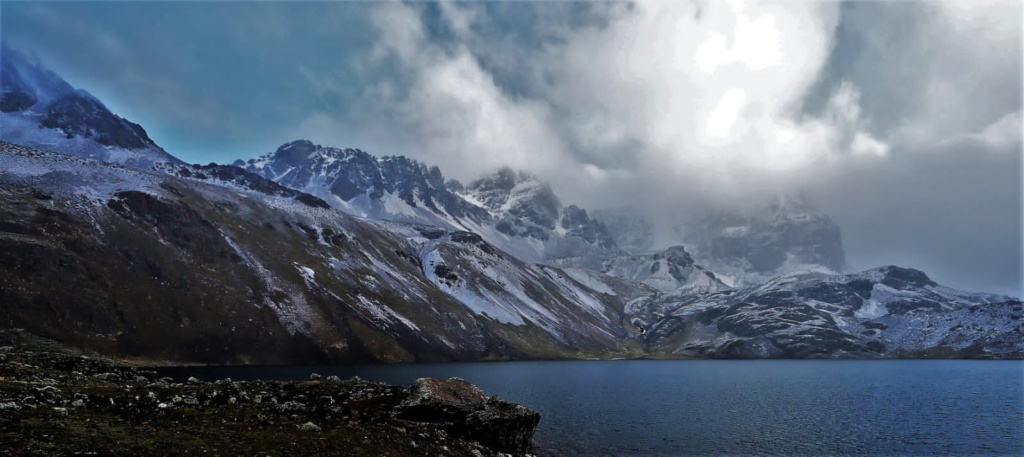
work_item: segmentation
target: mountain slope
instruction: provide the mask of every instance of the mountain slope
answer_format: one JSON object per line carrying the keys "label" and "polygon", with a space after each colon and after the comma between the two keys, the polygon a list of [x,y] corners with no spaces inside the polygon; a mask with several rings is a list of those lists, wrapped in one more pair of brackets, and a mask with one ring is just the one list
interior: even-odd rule
{"label": "mountain slope", "polygon": [[526,265],[468,233],[360,220],[329,208],[319,199],[287,189],[233,167],[163,166],[159,172],[135,169],[0,143],[0,243],[5,254],[0,264],[0,323],[112,354],[183,361],[250,363],[507,359],[565,357],[629,352],[631,345],[622,326],[622,302],[651,290],[594,275],[579,280],[561,269]]}
{"label": "mountain slope", "polygon": [[234,164],[288,187],[318,196],[342,211],[361,217],[436,226],[478,233],[491,243],[525,261],[542,262],[586,250],[603,251],[615,249],[614,242],[601,224],[590,219],[584,210],[574,206],[564,208],[548,187],[529,175],[504,169],[465,186],[454,180],[446,181],[440,170],[402,156],[375,157],[361,150],[324,147],[304,139],[282,145],[275,152]]}
{"label": "mountain slope", "polygon": [[181,163],[155,144],[142,127],[114,114],[101,102],[84,90],[76,90],[64,80],[38,62],[18,51],[4,46],[0,51],[0,140],[58,151],[67,154],[136,166],[146,167],[158,162]]}
{"label": "mountain slope", "polygon": [[780,277],[759,285],[700,296],[678,293],[635,299],[626,308],[633,324],[646,329],[644,340],[648,347],[664,349],[677,356],[743,358],[782,357],[902,357],[906,356],[1021,357],[1024,353],[1024,329],[1021,302],[1010,297],[964,292],[938,285],[918,270],[889,266],[846,275],[802,274]]}
{"label": "mountain slope", "polygon": [[[741,289],[726,289],[680,248],[637,258],[633,271],[616,273],[639,280],[619,279],[594,270],[530,264],[508,255],[473,232],[403,223],[357,219],[336,210],[317,197],[291,190],[235,167],[162,165],[155,170],[143,170],[0,143],[0,292],[0,323],[114,355],[183,361],[250,363],[511,359],[566,357],[655,356],[662,357],[873,357],[935,356],[1018,358],[1024,356],[1020,302],[1007,297],[965,293],[939,286],[918,271],[888,267],[850,275],[803,274],[783,277]],[[671,277],[694,285],[664,293],[642,282],[658,283]],[[666,276],[637,274],[656,269]]]}

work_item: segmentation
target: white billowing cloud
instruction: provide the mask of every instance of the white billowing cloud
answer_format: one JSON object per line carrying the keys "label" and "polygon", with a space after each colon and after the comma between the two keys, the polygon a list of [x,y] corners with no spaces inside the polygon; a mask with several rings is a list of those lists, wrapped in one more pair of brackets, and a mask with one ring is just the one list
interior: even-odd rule
{"label": "white billowing cloud", "polygon": [[850,152],[856,155],[864,155],[869,156],[884,157],[888,155],[890,149],[888,145],[863,132],[856,132],[850,146]]}
{"label": "white billowing cloud", "polygon": [[[512,99],[497,86],[492,75],[482,68],[478,58],[462,43],[450,50],[426,39],[423,21],[413,6],[391,3],[383,5],[374,12],[373,21],[382,35],[376,53],[378,58],[393,56],[405,70],[409,79],[407,97],[388,100],[398,118],[415,131],[425,150],[422,155],[435,163],[443,163],[447,174],[460,178],[474,178],[485,172],[504,166],[543,172],[554,167],[565,157],[559,136],[552,130],[547,105],[537,101]],[[453,3],[443,1],[441,5],[443,18],[460,37],[470,33],[474,14]]]}
{"label": "white billowing cloud", "polygon": [[728,138],[731,128],[736,122],[741,110],[746,102],[746,92],[742,89],[733,88],[727,91],[718,102],[708,118],[705,130],[705,135],[709,138]]}
{"label": "white billowing cloud", "polygon": [[[1021,115],[1019,96],[1020,26],[995,3],[990,12],[955,12],[966,3],[856,4],[844,9],[864,14],[846,25],[859,33],[863,55],[838,56],[857,62],[853,69],[831,61],[842,6],[833,2],[703,2],[643,1],[587,5],[600,20],[583,24],[546,18],[544,45],[515,47],[518,65],[486,54],[490,49],[476,34],[491,19],[480,5],[441,3],[440,17],[455,37],[440,44],[428,35],[416,6],[387,4],[378,7],[378,58],[394,58],[410,81],[381,99],[417,142],[410,154],[436,164],[463,180],[504,165],[529,170],[550,181],[562,200],[588,207],[631,206],[664,227],[709,206],[756,204],[781,189],[805,191],[842,225],[852,261],[859,268],[894,262],[940,272],[940,282],[981,284],[988,275],[1000,288],[1013,283],[1013,256],[996,258],[992,245],[1016,247],[1012,221],[1020,218],[1012,197],[1020,155],[988,154],[995,162],[976,162],[977,150],[1019,151]],[[891,43],[877,33],[909,10],[918,21],[910,43]],[[826,64],[835,66],[822,105],[810,114],[804,111],[809,92],[823,77]],[[987,253],[987,263],[958,268],[969,250]],[[498,82],[512,79],[529,88],[514,95]],[[872,125],[877,115],[888,125]]]}
{"label": "white billowing cloud", "polygon": [[608,6],[611,23],[567,32],[565,45],[548,48],[543,64],[547,70],[545,98],[564,114],[562,131],[572,137],[570,143],[582,146],[575,153],[600,166],[617,167],[619,155],[630,154],[634,160],[626,161],[638,177],[630,194],[651,195],[658,191],[678,200],[680,194],[726,194],[725,198],[762,193],[763,188],[750,183],[786,182],[809,167],[838,160],[849,154],[887,155],[889,145],[862,129],[858,90],[850,84],[840,88],[822,117],[804,117],[798,113],[802,101],[828,59],[839,17],[838,5],[830,2],[650,2],[637,2],[629,9],[617,4]]}
{"label": "white billowing cloud", "polygon": [[378,58],[394,57],[410,78],[406,95],[389,101],[402,121],[423,140],[424,155],[459,177],[471,177],[504,165],[526,169],[552,180],[569,199],[605,200],[602,189],[622,196],[622,188],[613,189],[597,179],[613,170],[616,181],[634,194],[655,182],[686,183],[675,192],[743,192],[740,183],[789,179],[791,174],[833,156],[854,152],[884,156],[889,147],[882,141],[858,130],[860,118],[855,88],[844,86],[835,96],[836,107],[818,119],[798,116],[801,100],[827,60],[839,16],[837,4],[809,2],[688,2],[644,1],[591,5],[608,19],[607,24],[565,27],[559,40],[539,49],[517,77],[532,84],[534,97],[513,97],[503,90],[470,49],[476,23],[484,10],[443,1],[440,5],[441,19],[455,34],[455,43],[437,44],[428,38],[419,10],[410,5],[382,4],[372,16],[381,36],[375,53]]}
{"label": "white billowing cloud", "polygon": [[1022,129],[1024,129],[1021,110],[1006,115],[984,128],[981,133],[980,136],[984,141],[997,148],[1016,145],[1020,145],[1022,141]]}
{"label": "white billowing cloud", "polygon": [[371,13],[371,21],[380,31],[378,43],[375,47],[374,52],[377,57],[382,57],[390,53],[394,53],[399,62],[411,66],[418,60],[420,48],[425,45],[426,33],[423,23],[416,11],[409,7],[395,2],[391,2],[382,5]]}

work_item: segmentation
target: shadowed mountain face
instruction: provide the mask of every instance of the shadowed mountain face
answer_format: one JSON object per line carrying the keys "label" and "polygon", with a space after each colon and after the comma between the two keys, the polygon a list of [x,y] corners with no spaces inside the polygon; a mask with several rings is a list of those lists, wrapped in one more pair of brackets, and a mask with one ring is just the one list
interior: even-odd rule
{"label": "shadowed mountain face", "polygon": [[76,90],[61,78],[38,62],[16,50],[4,47],[0,51],[0,139],[29,146],[44,147],[77,156],[140,166],[146,166],[159,162],[179,163],[179,160],[168,154],[153,142],[141,126],[115,115],[101,102],[83,90]]}
{"label": "shadowed mountain face", "polygon": [[163,165],[159,170],[145,171],[0,143],[0,215],[0,245],[5,253],[0,265],[0,323],[112,354],[183,361],[254,363],[510,359],[626,354],[632,345],[622,326],[622,301],[652,290],[596,274],[580,276],[555,268],[530,265],[508,256],[472,233],[394,223],[372,223],[329,209],[323,201],[233,167]]}
{"label": "shadowed mountain face", "polygon": [[41,127],[60,130],[68,137],[78,136],[92,139],[101,145],[121,147],[127,149],[137,149],[156,148],[155,144],[140,126],[113,114],[100,102],[84,91],[79,90],[62,97],[49,104],[46,109],[46,116],[41,123]]}

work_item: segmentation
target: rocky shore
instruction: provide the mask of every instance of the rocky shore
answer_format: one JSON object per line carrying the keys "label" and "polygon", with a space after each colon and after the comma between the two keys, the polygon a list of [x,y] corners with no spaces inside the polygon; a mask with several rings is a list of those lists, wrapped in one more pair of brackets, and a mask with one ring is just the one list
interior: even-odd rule
{"label": "rocky shore", "polygon": [[531,439],[541,417],[536,411],[488,395],[462,379],[420,379],[408,388],[361,380],[313,375],[308,382],[236,382],[229,379],[210,381],[192,378],[185,382],[157,377],[156,373],[102,357],[78,354],[39,342],[27,343],[8,331],[0,335],[0,455],[103,455],[108,456],[179,455],[240,456],[244,455],[361,456],[474,456],[529,455],[532,451]]}

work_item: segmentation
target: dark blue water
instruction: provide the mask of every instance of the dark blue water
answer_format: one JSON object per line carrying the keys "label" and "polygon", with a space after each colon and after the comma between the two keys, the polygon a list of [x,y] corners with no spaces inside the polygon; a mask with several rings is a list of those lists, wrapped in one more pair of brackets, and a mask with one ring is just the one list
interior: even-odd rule
{"label": "dark blue water", "polygon": [[419,377],[463,377],[488,392],[541,411],[542,421],[534,440],[543,454],[555,455],[832,455],[841,454],[896,455],[1024,455],[1024,362],[984,361],[633,361],[581,362],[529,362],[308,367],[248,367],[175,369],[172,375],[217,379],[307,379],[312,372],[406,384]]}

